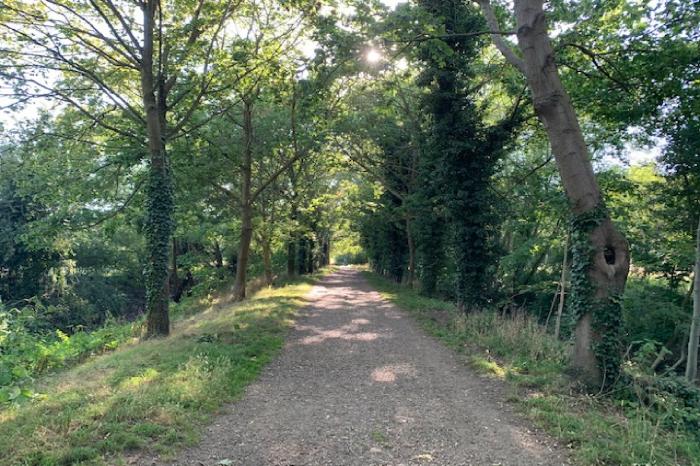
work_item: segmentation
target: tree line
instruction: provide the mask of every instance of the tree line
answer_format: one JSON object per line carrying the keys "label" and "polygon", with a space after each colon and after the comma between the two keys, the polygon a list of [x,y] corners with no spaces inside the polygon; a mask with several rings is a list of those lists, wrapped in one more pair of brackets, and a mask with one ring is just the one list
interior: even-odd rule
{"label": "tree line", "polygon": [[[170,303],[186,294],[209,293],[233,277],[232,297],[243,300],[251,274],[270,284],[276,275],[308,273],[330,263],[333,252],[350,262],[367,258],[375,270],[429,294],[449,297],[464,313],[495,309],[505,314],[526,311],[574,342],[573,363],[583,380],[596,387],[617,382],[624,355],[654,341],[658,371],[686,369],[687,378],[696,380],[700,310],[696,275],[698,216],[698,10],[692,3],[669,0],[652,7],[620,1],[591,5],[525,0],[505,3],[420,0],[389,9],[378,2],[334,2],[254,0],[179,1],[51,0],[36,2],[0,0],[0,70],[4,100],[11,111],[39,109],[34,117],[3,131],[0,185],[3,235],[0,292],[4,303],[31,315],[35,332],[101,326],[109,316],[132,317],[145,312],[145,336],[168,335]],[[630,167],[611,162],[631,144],[642,145],[657,140],[666,142],[656,166]]]}

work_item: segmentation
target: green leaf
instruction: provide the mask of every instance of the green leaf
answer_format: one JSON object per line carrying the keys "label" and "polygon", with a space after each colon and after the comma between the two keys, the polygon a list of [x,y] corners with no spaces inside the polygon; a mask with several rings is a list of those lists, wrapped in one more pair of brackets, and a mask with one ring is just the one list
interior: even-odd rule
{"label": "green leaf", "polygon": [[22,379],[28,377],[29,375],[28,371],[24,367],[20,366],[15,366],[12,370],[12,375],[14,375],[14,377],[18,379]]}
{"label": "green leaf", "polygon": [[5,386],[10,384],[12,380],[12,374],[8,368],[4,366],[0,366],[0,386]]}

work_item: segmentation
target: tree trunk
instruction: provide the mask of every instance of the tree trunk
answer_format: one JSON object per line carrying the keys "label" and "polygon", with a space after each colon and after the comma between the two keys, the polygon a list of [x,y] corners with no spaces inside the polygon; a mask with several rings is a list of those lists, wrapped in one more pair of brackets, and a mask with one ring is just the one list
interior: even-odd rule
{"label": "tree trunk", "polygon": [[[619,367],[619,336],[621,317],[619,299],[624,290],[629,268],[629,248],[626,240],[616,229],[604,207],[601,193],[596,179],[582,132],[575,111],[568,95],[561,82],[547,29],[542,0],[515,0],[516,31],[522,58],[518,57],[499,34],[492,35],[496,45],[506,58],[525,74],[531,93],[535,110],[546,129],[562,182],[574,215],[572,280],[571,301],[577,309],[578,319],[576,326],[573,364],[579,371],[583,381],[592,386],[611,381]],[[488,0],[478,0],[491,30],[501,30]]]}
{"label": "tree trunk", "polygon": [[305,274],[306,270],[306,261],[308,244],[306,236],[299,236],[297,243],[297,259],[296,257],[297,274],[301,275]]}
{"label": "tree trunk", "polygon": [[223,255],[220,244],[216,239],[214,242],[214,260],[215,266],[218,270],[219,269],[223,268]]}
{"label": "tree trunk", "polygon": [[[593,299],[579,318],[576,327],[576,340],[573,364],[580,370],[585,381],[592,385],[598,385],[611,376],[605,371],[615,371],[616,357],[612,354],[605,355],[605,362],[594,350],[594,346],[602,346],[604,338],[615,339],[618,335],[603,333],[616,333],[620,329],[606,327],[620,319],[620,315],[607,315],[602,308],[610,309],[609,304],[623,293],[629,268],[629,251],[627,242],[613,225],[607,212],[603,210],[596,212],[602,206],[602,197],[573,105],[561,82],[555,62],[555,57],[547,32],[542,0],[515,0],[518,43],[524,59],[524,70],[532,95],[536,113],[545,126],[567,196],[571,204],[574,215],[581,218],[586,214],[592,214],[591,222],[582,233],[587,235],[588,244],[584,248],[593,248],[581,257],[574,256],[575,260],[586,261],[588,278],[594,290],[583,289],[571,290],[581,299]],[[571,286],[581,286],[575,281]],[[610,352],[617,350],[609,347]]]}
{"label": "tree trunk", "polygon": [[172,240],[171,263],[171,269],[169,282],[170,292],[170,296],[173,301],[177,302],[176,296],[180,296],[178,292],[180,285],[180,280],[179,275],[177,258],[179,253],[177,240],[173,235]]}
{"label": "tree trunk", "polygon": [[330,265],[330,233],[325,230],[321,236],[320,266],[323,267]]}
{"label": "tree trunk", "polygon": [[296,264],[297,248],[297,244],[295,240],[291,239],[287,245],[287,274],[290,278],[296,274]]}
{"label": "tree trunk", "polygon": [[264,238],[261,243],[262,243],[262,252],[264,269],[265,279],[265,284],[268,286],[272,285],[273,281],[273,275],[271,257],[271,248],[270,239]]}
{"label": "tree trunk", "polygon": [[562,267],[560,283],[560,291],[559,300],[555,324],[555,329],[554,336],[558,339],[560,335],[561,319],[563,312],[565,300],[566,292],[566,272],[568,265],[568,254],[569,236],[567,233],[564,249],[564,257],[562,263]]}
{"label": "tree trunk", "polygon": [[[144,31],[142,64],[140,69],[142,98],[146,116],[147,135],[149,151],[149,169],[146,193],[146,208],[145,231],[147,250],[146,281],[147,312],[146,337],[163,336],[168,335],[170,330],[168,306],[169,302],[168,266],[170,238],[172,233],[172,215],[174,204],[171,175],[167,158],[165,136],[165,108],[162,77],[155,79],[153,62],[154,48],[154,21],[158,3],[152,0],[143,4]],[[158,99],[155,97],[158,89]]]}
{"label": "tree trunk", "polygon": [[686,378],[693,383],[697,379],[698,359],[698,347],[700,343],[700,251],[700,219],[696,235],[696,259],[694,271],[693,294],[693,314],[691,324],[688,347],[688,352],[686,370]]}
{"label": "tree trunk", "polygon": [[311,274],[314,272],[314,254],[315,242],[309,238],[308,241],[307,251],[306,266],[306,273]]}
{"label": "tree trunk", "polygon": [[244,103],[244,157],[242,171],[243,179],[241,195],[241,231],[239,241],[239,248],[237,268],[233,294],[235,300],[241,300],[245,298],[246,294],[246,276],[253,230],[252,220],[253,210],[251,195],[252,169],[252,150],[253,136],[252,113],[252,103],[247,99]]}
{"label": "tree trunk", "polygon": [[415,259],[416,255],[415,250],[415,242],[412,234],[412,230],[411,223],[408,216],[405,221],[408,251],[409,253],[408,267],[407,284],[410,288],[413,288],[415,279],[415,265],[416,261]]}

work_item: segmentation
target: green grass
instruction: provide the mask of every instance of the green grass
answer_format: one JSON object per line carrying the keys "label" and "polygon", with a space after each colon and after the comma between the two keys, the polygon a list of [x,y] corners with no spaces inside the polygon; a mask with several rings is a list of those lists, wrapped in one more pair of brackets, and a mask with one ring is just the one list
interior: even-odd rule
{"label": "green grass", "polygon": [[18,465],[125,464],[127,457],[139,453],[172,454],[174,448],[194,444],[197,440],[201,426],[223,403],[234,400],[281,348],[285,333],[296,311],[306,303],[304,297],[311,288],[313,279],[307,278],[275,288],[261,290],[250,299],[239,304],[219,303],[210,298],[204,303],[190,305],[202,307],[200,312],[177,322],[170,337],[129,344],[68,370],[47,376],[38,383],[36,390],[40,394],[37,399],[0,411],[0,465]]}
{"label": "green grass", "polygon": [[576,390],[576,386],[566,375],[570,349],[567,344],[556,340],[535,322],[523,316],[504,318],[493,312],[476,313],[466,316],[459,313],[453,304],[445,301],[423,297],[416,292],[370,272],[364,272],[366,278],[386,299],[412,314],[427,331],[458,352],[477,372],[507,380],[513,392],[510,399],[522,413],[570,448],[574,462],[585,465],[700,465],[700,436],[682,427],[668,428],[668,421],[673,413],[661,414],[646,407],[620,402],[609,396],[588,396]]}

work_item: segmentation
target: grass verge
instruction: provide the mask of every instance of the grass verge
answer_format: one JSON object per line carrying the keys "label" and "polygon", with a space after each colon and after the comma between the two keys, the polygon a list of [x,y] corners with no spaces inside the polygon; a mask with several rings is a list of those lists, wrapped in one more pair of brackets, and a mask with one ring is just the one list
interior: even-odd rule
{"label": "grass verge", "polygon": [[194,444],[198,438],[199,426],[224,403],[234,400],[281,348],[285,333],[296,311],[306,303],[304,297],[313,285],[314,277],[306,277],[278,287],[261,290],[250,299],[238,304],[222,303],[208,301],[192,305],[202,307],[201,312],[182,319],[176,324],[170,337],[127,345],[68,370],[50,375],[39,381],[37,392],[42,393],[35,400],[0,411],[0,465],[25,465],[124,464],[141,449],[154,454],[171,455],[174,448]]}
{"label": "grass verge", "polygon": [[416,292],[370,272],[363,272],[370,284],[388,300],[412,314],[426,330],[463,355],[476,371],[506,380],[514,392],[510,398],[524,414],[571,449],[573,461],[585,465],[700,465],[700,437],[685,426],[672,422],[679,414],[670,410],[666,412],[607,396],[594,397],[577,392],[566,374],[570,349],[566,343],[558,341],[535,322],[523,316],[503,318],[491,311],[464,316],[449,302],[423,297]]}

